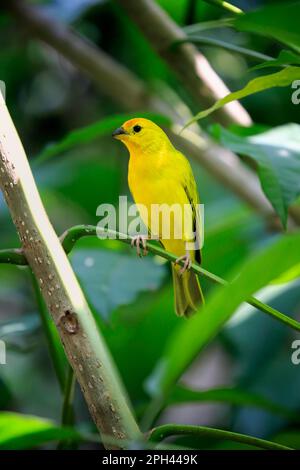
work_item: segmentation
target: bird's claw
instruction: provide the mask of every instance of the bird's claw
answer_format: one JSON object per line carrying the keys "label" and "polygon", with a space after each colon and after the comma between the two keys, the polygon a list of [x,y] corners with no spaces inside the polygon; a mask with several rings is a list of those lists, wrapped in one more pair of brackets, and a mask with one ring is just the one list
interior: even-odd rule
{"label": "bird's claw", "polygon": [[[137,235],[133,237],[132,236],[131,245],[132,247],[136,247],[137,254],[140,258],[143,254],[143,256],[146,256],[148,252],[147,249],[147,237],[146,237],[142,235]],[[142,244],[143,251],[141,254],[141,246]]]}
{"label": "bird's claw", "polygon": [[190,270],[192,263],[189,252],[188,254],[187,252],[186,254],[176,259],[175,264],[176,265],[180,264],[183,260],[183,264],[180,272],[181,276],[185,271]]}

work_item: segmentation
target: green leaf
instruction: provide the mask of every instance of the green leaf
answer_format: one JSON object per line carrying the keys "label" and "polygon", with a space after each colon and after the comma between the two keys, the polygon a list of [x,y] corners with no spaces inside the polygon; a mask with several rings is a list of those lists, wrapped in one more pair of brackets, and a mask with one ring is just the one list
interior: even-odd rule
{"label": "green leaf", "polygon": [[256,66],[251,68],[251,70],[256,70],[265,68],[270,67],[277,67],[289,65],[300,65],[300,56],[297,54],[291,51],[285,50],[281,50],[277,58],[272,60],[268,60],[265,62]]}
{"label": "green leaf", "polygon": [[300,194],[300,125],[296,124],[287,124],[247,138],[236,135],[219,126],[215,127],[219,139],[222,145],[237,153],[251,157],[258,166],[258,173],[262,188],[281,220],[284,227],[286,226],[288,212],[288,208],[297,198]]}
{"label": "green leaf", "polygon": [[228,404],[237,406],[254,407],[280,415],[290,419],[294,418],[294,411],[288,409],[258,394],[252,392],[248,392],[237,388],[216,388],[204,390],[193,390],[182,386],[178,385],[173,389],[168,401],[169,405],[186,403],[191,402],[215,402]]}
{"label": "green leaf", "polygon": [[174,46],[184,43],[189,42],[196,44],[212,46],[219,47],[223,49],[243,55],[257,60],[272,61],[272,58],[266,55],[251,49],[246,48],[220,39],[193,33],[193,34],[189,35],[187,39],[180,40],[175,42]]}
{"label": "green leaf", "polygon": [[151,391],[159,396],[167,395],[173,385],[192,362],[200,351],[215,337],[222,327],[231,317],[241,303],[282,273],[286,271],[299,262],[300,254],[300,233],[283,236],[270,246],[250,257],[239,269],[234,271],[231,277],[233,281],[224,287],[217,287],[208,298],[205,306],[192,318],[180,327],[170,336],[165,352],[148,382],[151,386]]}
{"label": "green leaf", "polygon": [[[137,113],[133,114],[120,114],[107,117],[89,125],[70,132],[61,140],[59,142],[48,145],[35,159],[35,164],[43,163],[50,158],[73,148],[79,145],[82,145],[90,142],[97,138],[111,134],[115,129],[123,124],[127,120],[137,117]],[[172,123],[170,119],[162,115],[151,113],[139,113],[139,117],[143,117],[152,120],[158,124],[164,126],[168,126]]]}
{"label": "green leaf", "polygon": [[26,449],[35,447],[51,441],[56,441],[62,439],[79,439],[80,437],[79,433],[73,429],[69,428],[62,428],[57,426],[51,421],[33,416],[17,414],[18,413],[2,412],[0,414],[0,449],[11,450]]}
{"label": "green leaf", "polygon": [[280,4],[267,6],[261,9],[237,16],[234,20],[233,25],[238,29],[242,31],[247,31],[260,34],[272,38],[300,51],[299,17],[300,1],[294,2],[284,2]]}
{"label": "green leaf", "polygon": [[242,89],[232,93],[217,101],[214,105],[207,109],[196,114],[184,127],[184,129],[196,121],[204,118],[225,105],[233,101],[241,99],[248,96],[274,87],[285,87],[290,85],[295,80],[300,78],[300,67],[292,67],[292,66],[278,72],[253,79]]}
{"label": "green leaf", "polygon": [[91,302],[97,311],[107,319],[110,313],[119,306],[129,304],[133,302],[137,299],[139,293],[147,291],[154,291],[159,288],[165,276],[165,267],[156,263],[152,258],[139,259],[135,252],[130,255],[106,250],[96,249],[81,249],[74,253],[72,257],[72,263]]}
{"label": "green leaf", "polygon": [[290,269],[274,280],[273,279],[272,284],[283,284],[288,283],[296,279],[300,278],[300,263],[298,263]]}
{"label": "green leaf", "polygon": [[188,35],[198,34],[200,32],[210,30],[232,26],[233,19],[231,18],[223,18],[216,20],[204,21],[200,23],[197,23],[185,26],[182,28],[184,32]]}

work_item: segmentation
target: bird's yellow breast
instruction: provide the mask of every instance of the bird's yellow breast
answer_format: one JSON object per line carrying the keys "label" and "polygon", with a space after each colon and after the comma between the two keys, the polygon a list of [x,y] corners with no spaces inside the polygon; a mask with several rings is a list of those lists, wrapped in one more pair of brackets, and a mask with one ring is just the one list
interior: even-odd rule
{"label": "bird's yellow breast", "polygon": [[[129,186],[135,202],[139,207],[141,218],[153,237],[158,237],[162,242],[166,249],[180,256],[185,253],[185,245],[184,241],[186,228],[183,222],[184,206],[189,204],[186,194],[180,180],[180,165],[175,161],[170,160],[170,156],[165,159],[163,155],[152,158],[149,155],[147,160],[144,155],[131,154],[129,163],[128,180]],[[178,216],[177,208],[181,207],[182,213],[182,217]],[[181,234],[181,239],[176,235]],[[168,222],[170,228],[168,233]],[[190,218],[192,222],[192,215]]]}

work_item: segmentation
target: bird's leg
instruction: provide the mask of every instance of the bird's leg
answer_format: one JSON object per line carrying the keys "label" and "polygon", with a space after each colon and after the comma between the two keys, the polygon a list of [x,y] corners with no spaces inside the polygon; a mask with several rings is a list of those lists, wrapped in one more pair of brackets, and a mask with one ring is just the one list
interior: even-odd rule
{"label": "bird's leg", "polygon": [[[136,247],[137,254],[140,258],[142,255],[145,256],[148,254],[147,247],[147,242],[149,239],[149,237],[145,235],[136,235],[132,237],[131,244],[132,247]],[[143,252],[141,255],[141,244],[143,248]]]}
{"label": "bird's leg", "polygon": [[[147,247],[147,241],[152,240],[158,241],[160,240],[159,236],[153,235],[136,235],[132,237],[131,244],[132,247],[136,246],[136,249],[138,256],[142,256],[140,255],[146,256],[148,254]],[[141,244],[143,248],[143,253],[141,254]]]}
{"label": "bird's leg", "polygon": [[180,264],[181,261],[184,261],[183,265],[180,271],[181,276],[183,273],[191,268],[192,262],[189,251],[186,251],[186,254],[181,256],[176,259],[175,264],[175,265]]}

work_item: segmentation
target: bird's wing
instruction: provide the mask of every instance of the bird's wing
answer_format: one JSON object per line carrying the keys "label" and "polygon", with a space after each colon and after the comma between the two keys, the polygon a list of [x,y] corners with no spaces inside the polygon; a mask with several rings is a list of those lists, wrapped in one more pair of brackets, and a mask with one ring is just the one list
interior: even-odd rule
{"label": "bird's wing", "polygon": [[181,182],[192,210],[193,224],[192,223],[193,231],[197,236],[198,247],[195,251],[195,258],[200,265],[201,261],[201,252],[200,248],[202,245],[202,241],[203,236],[202,231],[202,223],[199,202],[199,196],[194,176],[190,165],[187,159],[182,154],[178,152],[181,160],[183,170],[181,174]]}

